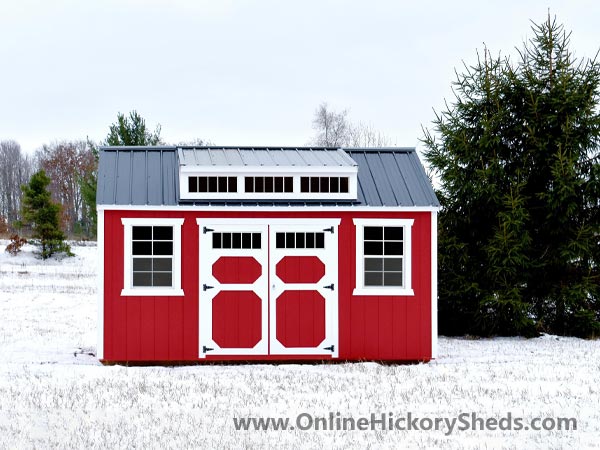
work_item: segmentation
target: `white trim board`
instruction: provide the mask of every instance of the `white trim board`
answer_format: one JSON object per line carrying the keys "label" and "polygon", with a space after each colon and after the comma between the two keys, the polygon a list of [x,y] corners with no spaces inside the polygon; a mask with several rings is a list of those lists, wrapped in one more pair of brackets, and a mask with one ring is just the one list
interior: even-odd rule
{"label": "white trim board", "polygon": [[184,205],[98,205],[98,211],[112,210],[113,211],[161,211],[184,212],[188,211],[195,212],[277,212],[285,213],[290,212],[392,212],[436,212],[440,210],[440,207],[428,206],[384,206],[380,207],[368,206],[290,206],[283,205],[279,206],[206,206]]}
{"label": "white trim board", "polygon": [[96,357],[101,360],[104,358],[104,266],[105,262],[104,255],[104,210],[97,210],[97,250],[99,254],[98,261],[98,291],[97,314],[97,334]]}
{"label": "white trim board", "polygon": [[438,271],[437,232],[437,212],[432,212],[431,217],[431,326],[432,338],[431,358],[434,359],[438,357]]}

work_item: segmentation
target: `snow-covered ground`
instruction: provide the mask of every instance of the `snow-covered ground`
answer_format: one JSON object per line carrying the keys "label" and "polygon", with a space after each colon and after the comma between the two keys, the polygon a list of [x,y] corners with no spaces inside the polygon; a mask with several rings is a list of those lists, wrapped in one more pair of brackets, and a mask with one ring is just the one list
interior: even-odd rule
{"label": "snow-covered ground", "polygon": [[[382,365],[377,363],[281,365],[214,365],[183,367],[104,367],[94,358],[96,330],[96,248],[92,246],[73,246],[76,257],[44,262],[33,258],[30,246],[16,258],[4,252],[7,241],[0,241],[0,448],[315,448],[592,448],[600,446],[600,342],[549,336],[528,340],[515,338],[482,340],[440,338],[440,359],[425,365]],[[368,431],[329,430],[235,431],[234,417],[261,417],[290,418],[291,425],[302,412],[315,417],[358,418],[386,414],[386,419],[418,418],[417,426],[429,423],[420,419],[455,418],[466,412],[484,420],[523,417],[527,425],[532,418],[574,417],[577,421],[577,431],[453,430],[383,430],[381,424]]]}

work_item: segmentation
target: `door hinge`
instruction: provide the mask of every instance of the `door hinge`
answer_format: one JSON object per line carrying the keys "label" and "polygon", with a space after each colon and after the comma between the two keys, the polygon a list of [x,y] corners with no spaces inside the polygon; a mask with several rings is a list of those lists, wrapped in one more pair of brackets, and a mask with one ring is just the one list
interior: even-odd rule
{"label": "door hinge", "polygon": [[335,350],[335,345],[331,345],[331,346],[323,348],[325,350],[331,351],[333,353]]}
{"label": "door hinge", "polygon": [[212,351],[215,349],[211,348],[207,347],[208,346],[203,346],[202,351],[203,349],[203,353],[207,353],[208,351]]}
{"label": "door hinge", "polygon": [[206,234],[208,232],[212,232],[215,230],[213,229],[207,228],[205,225],[203,228],[203,234]]}
{"label": "door hinge", "polygon": [[210,286],[206,284],[203,284],[203,291],[205,291],[209,289],[213,289],[214,287],[215,286]]}
{"label": "door hinge", "polygon": [[329,228],[323,229],[323,231],[327,232],[327,231],[333,234],[334,232],[334,227],[332,226]]}
{"label": "door hinge", "polygon": [[324,286],[323,287],[323,288],[330,289],[333,291],[334,291],[334,285],[332,282],[332,284]]}

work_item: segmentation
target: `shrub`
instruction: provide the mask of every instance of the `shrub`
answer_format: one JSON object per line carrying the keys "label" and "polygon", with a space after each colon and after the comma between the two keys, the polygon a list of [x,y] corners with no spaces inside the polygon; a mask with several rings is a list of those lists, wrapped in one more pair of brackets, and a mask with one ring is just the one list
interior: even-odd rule
{"label": "shrub", "polygon": [[10,242],[8,246],[6,247],[6,251],[13,256],[15,256],[20,252],[23,245],[27,243],[27,239],[23,238],[17,234],[13,234],[10,238]]}

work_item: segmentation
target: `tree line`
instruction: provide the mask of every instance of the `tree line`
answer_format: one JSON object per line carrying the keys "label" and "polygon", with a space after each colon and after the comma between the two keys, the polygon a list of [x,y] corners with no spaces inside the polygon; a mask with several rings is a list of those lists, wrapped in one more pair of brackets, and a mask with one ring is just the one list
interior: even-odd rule
{"label": "tree line", "polygon": [[[518,52],[517,60],[493,55],[485,48],[473,66],[466,66],[453,85],[455,100],[436,116],[431,129],[424,128],[424,152],[442,207],[439,214],[439,324],[442,335],[536,335],[543,332],[563,335],[598,336],[600,332],[600,63],[595,59],[576,59],[570,49],[570,34],[550,16],[546,21],[532,26],[533,36]],[[87,141],[49,143],[28,158],[14,141],[0,141],[0,225],[18,227],[24,219],[21,187],[41,168],[47,175],[50,194],[60,207],[61,226],[71,234],[82,230],[90,236],[94,233],[98,145]],[[336,111],[323,102],[314,113],[312,146],[388,146],[391,139],[370,126],[350,120],[348,110]],[[161,145],[160,126],[151,131],[135,111],[126,116],[120,113],[101,145]],[[42,176],[35,178],[38,187],[47,181]],[[43,192],[34,190],[37,197],[45,198]],[[195,145],[207,144],[199,139]]]}

